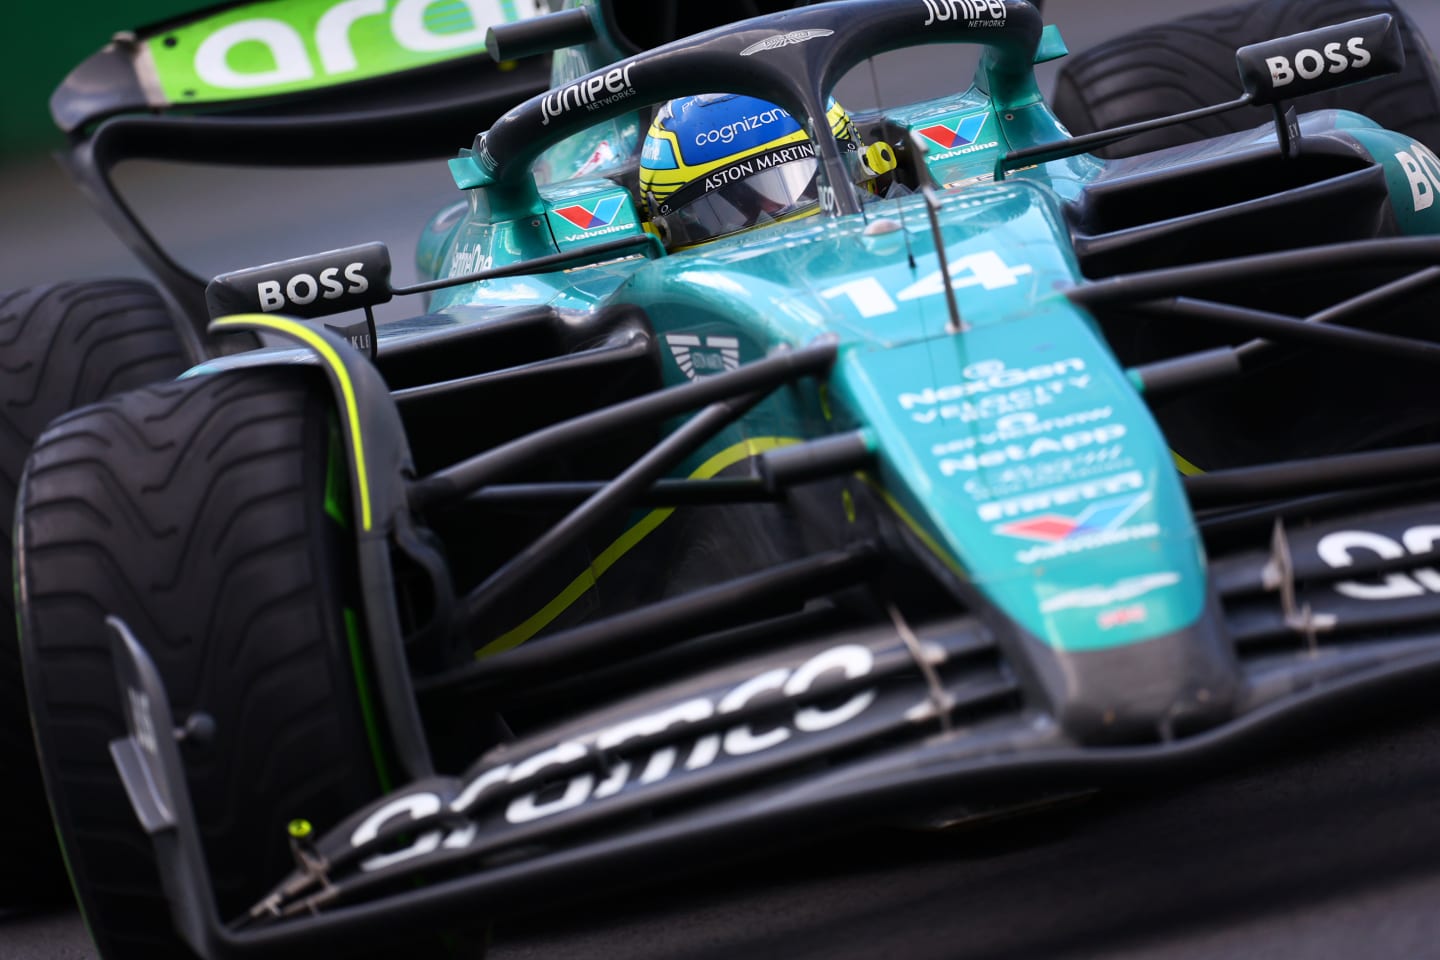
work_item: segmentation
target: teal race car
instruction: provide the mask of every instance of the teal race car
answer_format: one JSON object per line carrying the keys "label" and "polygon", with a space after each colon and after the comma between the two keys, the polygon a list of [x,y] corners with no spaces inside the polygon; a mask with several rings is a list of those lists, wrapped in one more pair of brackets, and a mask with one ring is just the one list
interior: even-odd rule
{"label": "teal race car", "polygon": [[[77,71],[54,105],[76,133],[73,170],[155,269],[169,303],[130,287],[43,295],[138,320],[93,348],[113,379],[158,380],[64,414],[37,437],[17,484],[13,545],[18,643],[0,663],[7,684],[23,678],[37,751],[0,741],[18,775],[5,826],[34,844],[42,782],[74,887],[105,957],[347,955],[471,949],[489,918],[665,875],[737,847],[866,823],[951,822],[1213,762],[1357,699],[1412,689],[1440,672],[1440,504],[1433,371],[1440,345],[1424,325],[1440,269],[1440,161],[1415,133],[1318,100],[1418,82],[1437,105],[1429,51],[1384,0],[1343,4],[1345,15],[1230,50],[1239,72],[1225,97],[1168,112],[1142,96],[1128,120],[1072,135],[1039,93],[1033,67],[1067,52],[1029,0],[843,0],[815,5],[755,4],[734,24],[627,18],[622,4],[585,2],[530,18],[503,4],[483,43],[502,70],[484,98],[394,109],[361,77],[361,106],[317,115],[134,116],[135,98],[201,89],[141,83],[108,101]],[[261,134],[283,128],[305,163],[354,135],[377,159],[426,150],[466,112],[494,118],[448,165],[462,198],[429,221],[418,251],[422,282],[393,284],[388,249],[372,243],[235,271],[200,283],[167,258],[112,191],[108,168],[126,155],[274,157]],[[846,113],[831,94],[843,76],[881,53],[936,43],[980,47],[974,81],[934,100]],[[193,41],[174,25],[109,49],[106,71],[165,78],[164,51]],[[313,96],[298,62],[275,55],[264,96]],[[1232,130],[1105,159],[1101,152],[1222,119]],[[1061,95],[1081,119],[1119,110],[1100,82],[1077,94],[1075,69]],[[245,4],[194,46],[261,37]],[[414,317],[376,322],[376,306],[410,294],[427,298]],[[392,65],[428,83],[463,62]],[[195,77],[234,82],[242,67],[222,56]],[[553,53],[549,88],[534,81],[534,56]]]}

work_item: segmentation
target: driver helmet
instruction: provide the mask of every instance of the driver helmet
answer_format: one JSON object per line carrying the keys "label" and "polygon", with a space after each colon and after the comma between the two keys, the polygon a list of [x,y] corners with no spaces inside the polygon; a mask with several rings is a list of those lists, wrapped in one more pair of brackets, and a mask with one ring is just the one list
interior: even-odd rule
{"label": "driver helmet", "polygon": [[[669,249],[685,248],[771,223],[810,215],[818,211],[818,153],[799,122],[786,110],[765,100],[734,94],[707,94],[679,98],[663,104],[654,119],[642,148],[639,178],[641,199],[654,230]],[[853,159],[856,180],[865,184],[896,166],[893,151],[884,143],[867,150],[847,112],[832,97],[826,113],[832,133]]]}

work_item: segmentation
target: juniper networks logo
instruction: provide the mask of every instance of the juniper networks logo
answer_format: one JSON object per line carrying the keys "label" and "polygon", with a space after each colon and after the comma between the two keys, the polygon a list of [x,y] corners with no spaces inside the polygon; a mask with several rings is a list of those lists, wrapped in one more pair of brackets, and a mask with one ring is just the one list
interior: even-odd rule
{"label": "juniper networks logo", "polygon": [[927,19],[922,26],[928,27],[938,22],[964,22],[968,28],[987,27],[1005,27],[1008,13],[1004,0],[923,0],[927,15]]}
{"label": "juniper networks logo", "polygon": [[623,198],[615,195],[601,199],[589,205],[579,204],[558,208],[552,212],[575,227],[584,230],[600,229],[611,225],[623,206]]}

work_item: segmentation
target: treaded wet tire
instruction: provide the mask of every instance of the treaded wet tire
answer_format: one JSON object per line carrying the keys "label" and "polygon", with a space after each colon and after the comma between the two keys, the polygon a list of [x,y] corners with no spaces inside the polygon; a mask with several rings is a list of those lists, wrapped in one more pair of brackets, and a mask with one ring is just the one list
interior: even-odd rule
{"label": "treaded wet tire", "polygon": [[346,489],[331,398],[313,371],[292,368],[237,371],[151,386],[75,412],[58,420],[37,442],[20,484],[16,548],[22,657],[42,771],[79,900],[100,953],[109,960],[191,957],[174,932],[151,851],[111,764],[107,743],[125,732],[102,617],[113,613],[126,621],[157,663],[180,724],[201,713],[213,719],[213,736],[181,743],[182,756],[222,916],[230,919],[254,902],[291,867],[285,824],[304,817],[322,831],[380,793],[347,638],[347,596],[353,589],[353,537],[328,491]]}
{"label": "treaded wet tire", "polygon": [[[1400,20],[1407,64],[1402,73],[1296,100],[1300,112],[1331,108],[1354,110],[1430,146],[1440,148],[1440,72],[1424,38],[1392,0],[1263,0],[1215,10],[1132,32],[1077,55],[1064,66],[1058,76],[1053,104],[1056,113],[1075,135],[1196,109],[1234,99],[1241,93],[1234,52],[1243,45],[1380,13],[1390,13]],[[1201,139],[1254,128],[1273,119],[1271,109],[1254,106],[1135,136],[1099,153],[1104,156],[1127,156]]]}
{"label": "treaded wet tire", "polygon": [[[13,512],[20,474],[35,438],[55,416],[112,394],[179,375],[188,365],[172,317],[154,287],[138,279],[63,283],[0,294],[0,569],[11,570]],[[0,590],[0,784],[0,841],[10,862],[26,864],[27,870],[0,870],[0,904],[47,902],[67,895],[68,886],[51,830],[25,706],[17,645],[12,591]]]}

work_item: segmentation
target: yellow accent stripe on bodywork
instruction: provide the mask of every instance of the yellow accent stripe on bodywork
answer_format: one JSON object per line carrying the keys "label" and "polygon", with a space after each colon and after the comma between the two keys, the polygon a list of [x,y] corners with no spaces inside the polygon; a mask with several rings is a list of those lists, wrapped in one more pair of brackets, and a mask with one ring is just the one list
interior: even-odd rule
{"label": "yellow accent stripe on bodywork", "polygon": [[371,506],[365,457],[355,394],[347,369],[331,345],[316,332],[297,321],[286,318],[259,314],[237,314],[213,320],[212,327],[260,326],[270,328],[298,339],[315,351],[334,372],[342,394],[353,449],[355,468],[358,483],[362,530],[369,531],[372,526]]}
{"label": "yellow accent stripe on bodywork", "polygon": [[873,489],[904,524],[951,572],[961,579],[969,578],[957,560],[934,539],[910,514],[889,491],[884,488],[877,480],[866,473],[861,472],[855,475]]}
{"label": "yellow accent stripe on bodywork", "polygon": [[1196,476],[1204,474],[1204,470],[1198,467],[1174,450],[1171,450],[1172,459],[1183,476]]}
{"label": "yellow accent stripe on bodywork", "polygon": [[[597,583],[598,578],[666,520],[674,512],[674,508],[659,508],[649,512],[598,555],[592,563],[553,599],[525,621],[476,651],[474,656],[481,658],[509,650],[529,640],[552,622]],[[801,439],[792,437],[761,437],[746,440],[724,449],[702,463],[688,478],[696,480],[712,478],[726,468],[772,449],[799,443]]]}

